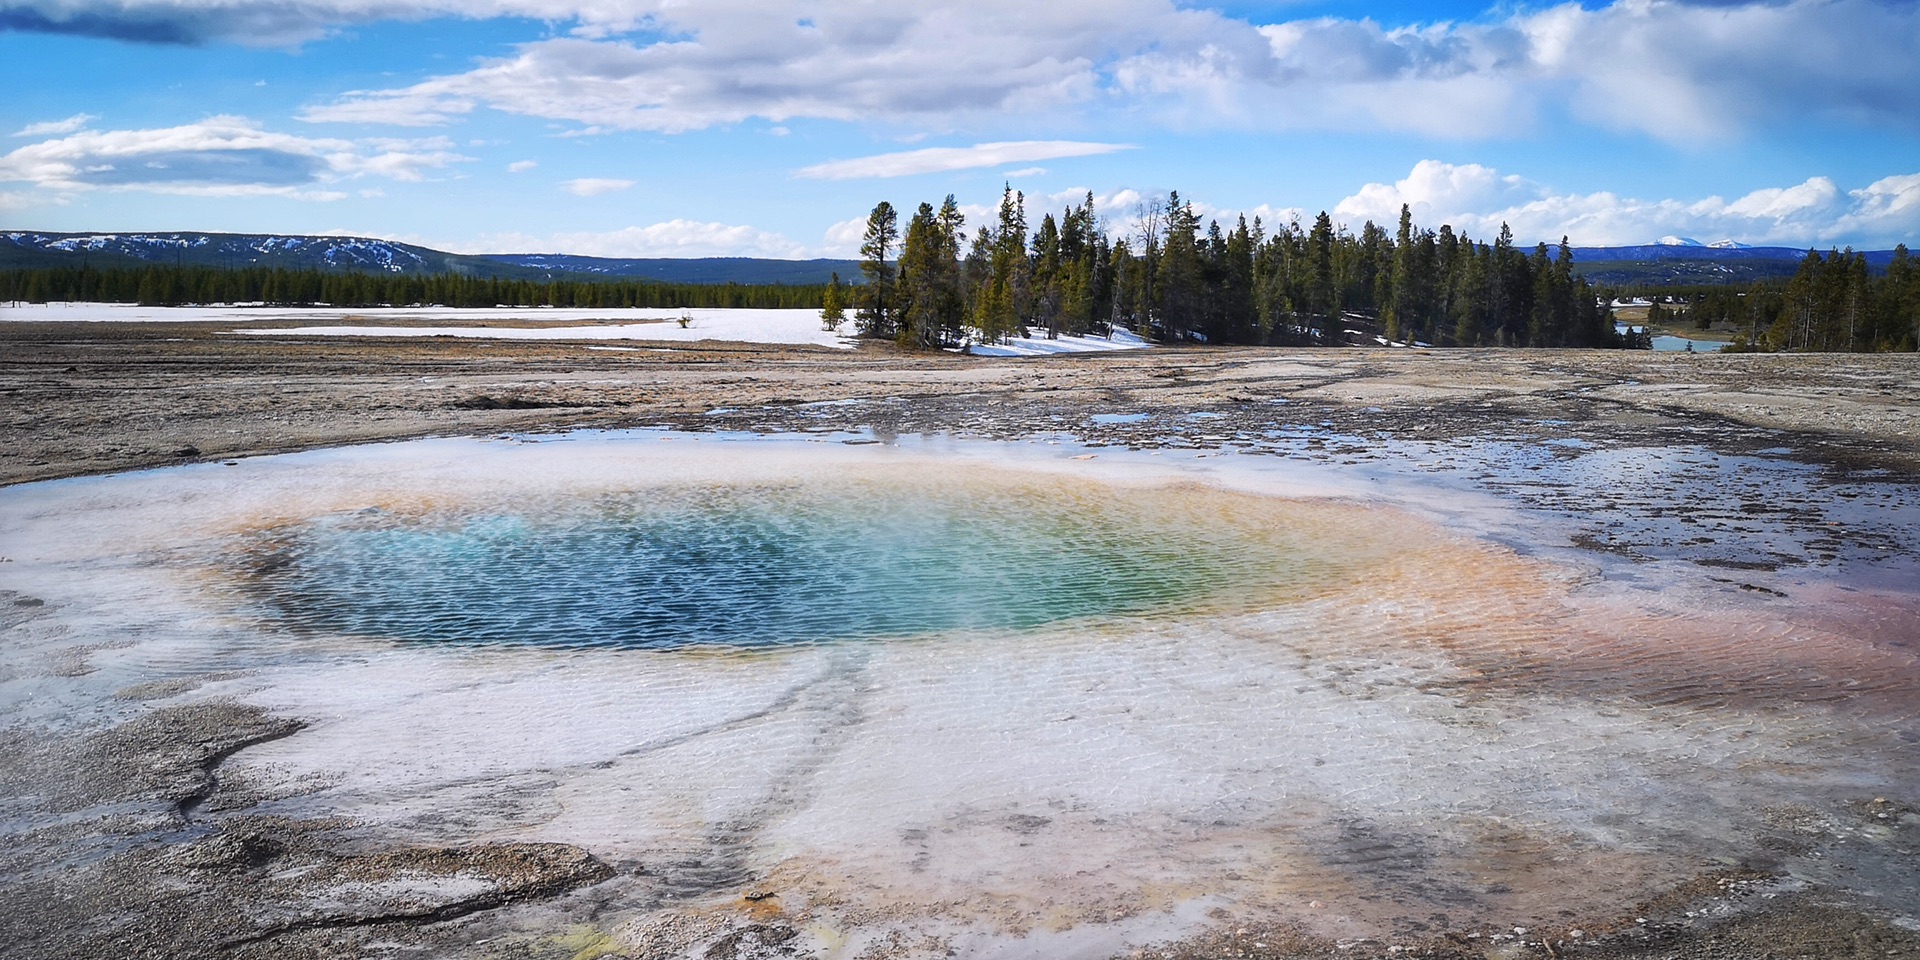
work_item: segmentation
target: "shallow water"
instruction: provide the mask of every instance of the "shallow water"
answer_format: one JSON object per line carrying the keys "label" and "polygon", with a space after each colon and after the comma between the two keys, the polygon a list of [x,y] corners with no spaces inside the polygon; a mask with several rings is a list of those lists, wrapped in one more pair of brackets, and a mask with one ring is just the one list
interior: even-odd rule
{"label": "shallow water", "polygon": [[759,485],[653,487],[581,501],[561,498],[409,515],[373,508],[278,526],[248,538],[234,564],[281,625],[411,641],[666,649],[702,645],[750,647],[986,629],[1028,629],[1068,620],[1256,606],[1319,590],[1331,578],[1359,575],[1381,551],[1339,541],[1320,518],[1277,510],[1269,499],[1184,488],[1123,493],[1097,484],[1067,485],[1011,473],[979,470],[953,475],[877,467],[855,477]]}
{"label": "shallow water", "polygon": [[[115,690],[220,671],[180,697],[233,696],[311,721],[300,734],[240,752],[221,771],[278,815],[347,818],[380,842],[459,843],[508,838],[573,842],[629,869],[601,895],[601,922],[640,924],[678,910],[720,910],[750,886],[773,888],[824,954],[852,956],[890,930],[937,936],[975,956],[1072,930],[1072,955],[1098,956],[1205,925],[1209,908],[1348,938],[1620,919],[1635,904],[1705,872],[1744,867],[1837,885],[1920,915],[1920,882],[1903,832],[1873,819],[1875,797],[1920,807],[1920,662],[1913,595],[1848,583],[1854,568],[1906,543],[1913,491],[1860,480],[1841,491],[1891,497],[1889,532],[1791,574],[1741,570],[1747,590],[1677,553],[1664,517],[1621,512],[1636,555],[1569,546],[1579,521],[1555,506],[1627,476],[1654,485],[1762,468],[1696,452],[1519,448],[1429,473],[1467,451],[1408,446],[1399,467],[1318,466],[1278,456],[1208,456],[1055,446],[905,440],[895,446],[639,433],[548,442],[417,441],[0,490],[1,586],[46,599],[48,615],[11,630],[0,664],[0,705],[12,721],[94,726],[139,710]],[[1799,543],[1807,525],[1769,515],[1748,521],[1764,542]],[[1783,464],[1772,489],[1817,501],[1820,484]],[[1345,439],[1263,437],[1275,454]],[[90,673],[43,667],[79,649]]]}

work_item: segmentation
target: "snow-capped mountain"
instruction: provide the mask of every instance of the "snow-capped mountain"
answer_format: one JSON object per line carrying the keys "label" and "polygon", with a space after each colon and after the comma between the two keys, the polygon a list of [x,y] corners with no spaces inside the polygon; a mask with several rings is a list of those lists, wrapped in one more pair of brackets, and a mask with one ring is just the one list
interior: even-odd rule
{"label": "snow-capped mountain", "polygon": [[[1754,246],[1727,239],[1708,244],[1681,237],[1666,237],[1655,243],[1616,247],[1585,247],[1572,250],[1576,269],[1590,280],[1607,283],[1716,283],[1745,281],[1768,277],[1792,277],[1807,255],[1807,248]],[[1865,251],[1866,262],[1871,270],[1884,270],[1892,257],[1892,251]]]}
{"label": "snow-capped mountain", "polygon": [[[429,275],[443,274],[535,280],[600,278],[685,283],[794,284],[825,283],[834,272],[850,284],[860,282],[855,260],[784,260],[749,258],[605,258],[558,254],[456,254],[393,241],[357,237],[176,232],[136,233],[68,233],[0,231],[0,269],[47,267],[135,268],[150,264],[224,268],[262,267]],[[1706,244],[1688,237],[1669,236],[1650,244],[1615,247],[1577,247],[1572,250],[1576,271],[1601,282],[1722,282],[1793,274],[1807,254],[1806,248],[1752,246],[1728,239]],[[1892,251],[1870,251],[1865,254],[1870,269],[1885,270]]]}
{"label": "snow-capped mountain", "polygon": [[100,266],[126,266],[140,263],[224,267],[271,266],[299,269],[334,269],[398,273],[435,273],[449,270],[448,254],[394,241],[354,237],[226,234],[189,232],[72,234],[11,231],[0,234],[0,250],[9,262],[44,260],[68,263],[78,256],[82,261]]}
{"label": "snow-capped mountain", "polygon": [[226,268],[263,267],[429,275],[451,273],[473,276],[539,280],[568,276],[589,276],[681,283],[803,284],[825,283],[834,272],[849,282],[858,282],[857,262],[844,260],[780,260],[749,258],[609,258],[540,254],[456,254],[393,241],[357,237],[170,232],[160,233],[63,233],[0,231],[0,268],[90,266],[98,268],[137,267],[149,264]]}

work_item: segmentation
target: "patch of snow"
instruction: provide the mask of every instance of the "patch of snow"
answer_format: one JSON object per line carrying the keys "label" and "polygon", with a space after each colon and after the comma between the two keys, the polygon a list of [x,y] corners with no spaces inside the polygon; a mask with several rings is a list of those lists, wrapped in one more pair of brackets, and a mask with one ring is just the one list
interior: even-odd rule
{"label": "patch of snow", "polygon": [[[724,309],[495,307],[489,308],[416,307],[347,308],[326,306],[265,307],[255,304],[167,307],[77,302],[37,304],[0,303],[0,322],[15,321],[232,323],[241,328],[230,332],[248,335],[439,337],[533,340],[625,340],[695,342],[703,340],[853,348],[856,339],[823,329],[816,309]],[[1144,348],[1152,345],[1126,329],[1116,329],[1112,337],[1064,336],[1055,340],[1027,336],[996,344],[975,344],[971,351],[978,356],[1017,357]],[[244,328],[245,323],[298,322],[311,324],[288,329]],[[561,321],[569,326],[510,326],[517,323],[549,323]],[[685,329],[676,323],[684,313],[693,320]]]}
{"label": "patch of snow", "polygon": [[[245,324],[280,321],[313,323],[294,329],[237,329],[231,332],[253,335],[448,337],[532,340],[636,340],[688,342],[706,340],[852,348],[853,339],[822,330],[817,309],[710,309],[498,307],[488,308],[409,307],[401,308],[282,307],[233,306],[151,307],[124,304],[56,303],[0,305],[0,321],[188,322]],[[549,323],[557,321],[578,325],[543,327],[470,325],[477,322],[494,324]],[[693,319],[684,329],[676,321],[684,314]]]}
{"label": "patch of snow", "polygon": [[1662,237],[1656,241],[1656,245],[1671,246],[1701,247],[1706,246],[1699,241],[1692,238],[1669,235]]}
{"label": "patch of snow", "polygon": [[976,344],[971,347],[971,354],[979,356],[1006,357],[1039,356],[1055,354],[1092,352],[1145,348],[1152,345],[1125,328],[1115,328],[1111,337],[1085,336],[1062,336],[1055,340],[1049,340],[1042,337],[1018,337],[1006,342],[990,344]]}

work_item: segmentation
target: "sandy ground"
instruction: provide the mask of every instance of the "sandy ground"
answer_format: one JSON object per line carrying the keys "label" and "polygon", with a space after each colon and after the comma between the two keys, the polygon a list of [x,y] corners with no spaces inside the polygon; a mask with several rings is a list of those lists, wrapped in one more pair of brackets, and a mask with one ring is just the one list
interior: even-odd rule
{"label": "sandy ground", "polygon": [[[1851,455],[1920,464],[1920,358],[1909,356],[1718,356],[1606,351],[1161,349],[1027,359],[913,355],[874,345],[856,352],[734,344],[628,344],[617,350],[593,343],[234,336],[228,324],[0,324],[0,395],[6,399],[6,444],[0,448],[0,484],[351,443],[436,435],[668,424],[696,429],[807,424],[1020,435],[1060,415],[1161,409],[1212,410],[1289,400],[1297,420],[1314,411],[1378,431],[1468,432],[1506,418],[1597,420],[1625,427],[1724,423],[1813,434]],[[896,400],[883,415],[851,406],[838,418],[791,416],[801,405],[848,399]]]}
{"label": "sandy ground", "polygon": [[[1601,436],[1651,445],[1705,442],[1730,454],[1789,445],[1814,464],[1869,469],[1903,484],[1920,477],[1920,357],[1734,356],[1573,351],[1260,350],[1166,349],[1032,359],[997,359],[731,344],[622,344],[228,335],[231,324],[0,324],[0,396],[6,397],[0,485],[336,445],[427,436],[663,425],[689,429],[921,432],[1005,438],[1071,428],[1085,441],[1143,446],[1219,444],[1217,421],[1199,420],[1179,439],[1124,419],[1088,428],[1090,416],[1206,412],[1241,425],[1311,423],[1351,436],[1423,439],[1507,434]],[[749,890],[737,908],[614,939],[564,919],[592,915],[593,889],[610,871],[587,851],[555,844],[484,844],[455,848],[362,849],[337,839],[333,825],[250,817],[245,792],[222,788],[217,769],[233,753],[295,733],[295,722],[215,701],[157,708],[132,721],[53,741],[16,728],[0,732],[0,796],[56,786],[50,808],[76,812],[163,802],[182,825],[219,810],[221,829],[180,829],[168,843],[123,845],[115,838],[152,837],[165,825],[84,821],[32,832],[0,853],[0,939],[40,956],[347,956],[425,950],[427,955],[539,957],[654,956],[769,957],[788,955],[795,927],[766,896]],[[1573,932],[1571,927],[1486,938],[1448,931],[1393,947],[1393,956],[1653,958],[1920,957],[1920,933],[1867,905],[1755,871],[1705,868],[1696,880]],[[1385,945],[1328,943],[1292,930],[1223,924],[1215,933],[1154,951],[1171,957],[1386,957]],[[1920,813],[1895,800],[1860,813],[1920,842]],[[0,627],[33,621],[34,598],[4,596]],[[121,691],[130,702],[176,697],[188,688]],[[906,942],[886,956],[920,955]]]}

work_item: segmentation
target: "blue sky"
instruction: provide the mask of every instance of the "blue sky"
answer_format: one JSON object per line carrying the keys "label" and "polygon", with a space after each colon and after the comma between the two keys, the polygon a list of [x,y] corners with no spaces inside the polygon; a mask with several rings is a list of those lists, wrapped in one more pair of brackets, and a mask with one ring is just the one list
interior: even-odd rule
{"label": "blue sky", "polygon": [[1633,0],[1588,4],[1174,3],[1167,0],[976,0],[972,3],[599,0],[0,0],[0,54],[10,89],[0,104],[0,228],[71,231],[200,230],[377,235],[466,252],[562,252],[617,256],[842,256],[852,254],[863,215],[881,198],[906,208],[953,192],[977,224],[1008,182],[1026,193],[1035,218],[1092,192],[1111,230],[1123,233],[1142,202],[1175,189],[1211,217],[1310,218],[1323,208],[1356,229],[1367,219],[1390,224],[1407,202],[1421,224],[1487,237],[1506,221],[1523,243],[1569,236],[1578,245],[1648,242],[1667,235],[1752,243],[1883,248],[1920,239],[1920,6],[1915,0]]}

